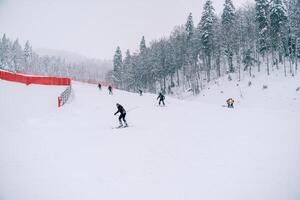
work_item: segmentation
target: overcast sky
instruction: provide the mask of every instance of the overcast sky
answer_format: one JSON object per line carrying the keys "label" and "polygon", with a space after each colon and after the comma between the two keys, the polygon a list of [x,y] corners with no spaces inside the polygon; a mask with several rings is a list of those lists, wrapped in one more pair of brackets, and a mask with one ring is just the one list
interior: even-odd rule
{"label": "overcast sky", "polygon": [[[147,43],[152,40],[168,35],[173,30],[174,26],[185,23],[187,17],[190,11],[193,14],[195,26],[199,22],[202,10],[205,0],[99,0],[0,0],[0,34],[6,33],[9,38],[14,39],[18,38],[23,45],[27,39],[30,41],[34,49],[44,48],[64,50],[75,52],[91,58],[111,59],[116,48],[119,44],[123,52],[128,48],[132,52],[137,49],[142,36],[145,36]],[[217,13],[221,13],[224,0],[214,0],[213,2]],[[233,0],[235,7],[239,7],[251,0]]]}

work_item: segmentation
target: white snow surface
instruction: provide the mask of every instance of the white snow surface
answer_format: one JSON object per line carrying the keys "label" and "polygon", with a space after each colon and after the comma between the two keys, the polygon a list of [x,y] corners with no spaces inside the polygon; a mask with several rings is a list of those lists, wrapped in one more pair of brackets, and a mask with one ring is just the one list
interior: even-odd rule
{"label": "white snow surface", "polygon": [[[166,107],[157,107],[155,95],[149,94],[140,95],[116,90],[113,96],[109,95],[105,87],[101,92],[95,85],[73,82],[73,95],[69,102],[61,108],[57,108],[57,97],[66,87],[59,86],[24,85],[0,80],[0,200],[121,200],[221,200],[300,200],[300,91],[295,91],[300,85],[300,77],[287,78],[273,76],[268,78],[256,78],[252,80],[252,87],[247,87],[247,80],[238,84],[219,79],[218,84],[213,84],[198,97],[191,97],[185,100],[166,97]],[[117,116],[113,115],[117,102],[123,105],[127,112],[128,128],[112,129],[118,125]],[[230,109],[222,106],[229,97],[236,99],[235,109]],[[264,84],[269,86],[266,90],[261,89]]]}

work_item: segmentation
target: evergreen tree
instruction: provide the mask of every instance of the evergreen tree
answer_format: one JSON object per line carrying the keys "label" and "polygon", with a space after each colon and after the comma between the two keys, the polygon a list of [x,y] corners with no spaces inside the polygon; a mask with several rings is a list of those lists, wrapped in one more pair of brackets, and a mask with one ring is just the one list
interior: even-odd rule
{"label": "evergreen tree", "polygon": [[185,29],[187,34],[187,39],[189,42],[192,37],[194,32],[194,25],[193,20],[192,13],[190,13],[187,19],[187,21],[185,25]]}
{"label": "evergreen tree", "polygon": [[207,67],[207,69],[206,67],[208,83],[210,80],[210,72],[212,67],[211,65],[211,61],[212,53],[214,49],[214,43],[213,45],[214,37],[214,28],[216,20],[216,17],[214,13],[214,9],[211,0],[207,0],[204,6],[204,9],[202,15],[201,20],[198,26],[198,29],[200,33],[201,41],[201,46],[204,52],[205,56],[205,63]]}
{"label": "evergreen tree", "polygon": [[174,54],[175,58],[176,69],[176,78],[177,86],[181,85],[180,84],[180,77],[179,70],[181,70],[185,62],[186,46],[185,34],[185,30],[184,26],[177,26],[179,27],[175,27],[175,28],[171,35],[170,40]]}
{"label": "evergreen tree", "polygon": [[[282,43],[283,35],[283,30],[284,24],[287,18],[286,15],[286,11],[284,7],[283,2],[280,0],[272,0],[270,6],[270,35],[271,39],[272,55],[272,65],[276,64],[277,69],[279,68],[278,66],[279,58],[281,55],[281,54],[283,47]],[[274,55],[277,50],[279,57],[275,57],[275,55]]]}
{"label": "evergreen tree", "polygon": [[1,54],[0,60],[1,64],[1,68],[5,69],[6,70],[13,70],[10,67],[10,56],[11,58],[10,49],[10,42],[8,38],[7,39],[6,34],[4,34],[2,38],[1,45],[1,50],[0,48]]}
{"label": "evergreen tree", "polygon": [[130,51],[131,50],[127,49],[126,54],[124,60],[124,65],[126,65],[126,66],[130,64],[131,60],[131,56]]}
{"label": "evergreen tree", "polygon": [[255,3],[256,13],[255,20],[257,24],[258,29],[259,47],[259,52],[264,56],[266,53],[268,49],[267,39],[268,35],[268,31],[269,27],[268,26],[268,1],[266,0],[255,0],[256,4]]}
{"label": "evergreen tree", "polygon": [[213,25],[213,38],[212,45],[213,43],[212,56],[212,69],[215,68],[216,72],[216,76],[219,77],[221,76],[222,72],[221,62],[222,58],[222,44],[223,42],[222,27],[221,21],[216,15],[215,18]]}
{"label": "evergreen tree", "polygon": [[297,73],[298,64],[298,60],[300,57],[300,0],[289,0],[289,10],[290,8],[289,21],[291,34],[292,42],[294,46],[293,59],[294,57],[295,66],[295,70]]}
{"label": "evergreen tree", "polygon": [[231,0],[225,0],[224,7],[222,15],[222,24],[223,38],[225,51],[225,55],[227,56],[229,68],[229,72],[234,72],[235,70],[233,64],[234,47],[233,47],[235,42],[234,39],[234,32],[235,14],[235,8]]}
{"label": "evergreen tree", "polygon": [[124,89],[129,90],[130,90],[129,86],[132,81],[131,77],[132,71],[131,65],[132,59],[129,49],[127,49],[125,57],[123,61],[123,79]]}
{"label": "evergreen tree", "polygon": [[25,62],[25,66],[24,67],[26,68],[25,71],[28,70],[29,66],[30,67],[32,56],[32,47],[30,45],[29,41],[27,41],[24,48],[24,54],[23,54]]}
{"label": "evergreen tree", "polygon": [[140,48],[140,53],[143,54],[146,52],[146,45],[145,38],[143,35],[139,46]]}
{"label": "evergreen tree", "polygon": [[118,46],[115,52],[115,54],[113,60],[113,80],[115,85],[121,88],[122,88],[122,73],[123,69],[122,54],[120,47]]}
{"label": "evergreen tree", "polygon": [[23,63],[22,64],[23,57],[22,52],[23,54],[22,48],[19,43],[18,38],[13,44],[12,49],[13,59],[12,57],[13,61],[13,64],[12,62],[14,70],[23,70],[20,68]]}

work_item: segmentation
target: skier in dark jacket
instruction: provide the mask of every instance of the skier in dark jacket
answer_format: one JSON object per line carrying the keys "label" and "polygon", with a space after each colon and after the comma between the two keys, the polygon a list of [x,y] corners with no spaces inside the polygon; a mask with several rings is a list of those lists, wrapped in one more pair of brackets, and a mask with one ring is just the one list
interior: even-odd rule
{"label": "skier in dark jacket", "polygon": [[159,98],[159,104],[160,106],[162,102],[163,106],[165,106],[165,105],[164,101],[165,97],[162,93],[163,92],[160,92],[157,98],[157,101]]}
{"label": "skier in dark jacket", "polygon": [[122,121],[122,119],[125,125],[126,128],[128,125],[125,118],[126,114],[126,112],[122,105],[121,105],[117,103],[116,105],[118,110],[117,111],[117,112],[113,114],[115,115],[120,112],[119,120],[120,126],[118,127],[122,127],[123,126]]}
{"label": "skier in dark jacket", "polygon": [[139,88],[138,92],[141,97],[143,95],[143,91],[140,89]]}
{"label": "skier in dark jacket", "polygon": [[113,94],[112,91],[112,86],[110,85],[108,86],[109,94],[112,95]]}
{"label": "skier in dark jacket", "polygon": [[227,102],[228,108],[233,108],[233,106],[234,100],[231,98],[230,98],[225,102]]}
{"label": "skier in dark jacket", "polygon": [[98,87],[100,91],[102,87],[100,82],[99,84],[98,82]]}

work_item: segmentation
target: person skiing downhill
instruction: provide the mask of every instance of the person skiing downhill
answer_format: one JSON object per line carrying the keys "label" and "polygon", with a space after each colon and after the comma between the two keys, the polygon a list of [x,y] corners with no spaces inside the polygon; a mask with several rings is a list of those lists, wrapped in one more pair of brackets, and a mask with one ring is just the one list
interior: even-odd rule
{"label": "person skiing downhill", "polygon": [[100,82],[99,84],[98,82],[98,87],[100,91],[102,87]]}
{"label": "person skiing downhill", "polygon": [[143,95],[143,91],[140,89],[139,88],[138,92],[141,97]]}
{"label": "person skiing downhill", "polygon": [[126,112],[122,105],[121,106],[118,102],[116,105],[118,110],[117,111],[117,112],[113,114],[115,115],[120,112],[119,120],[120,126],[118,127],[122,127],[123,126],[122,119],[125,125],[124,127],[127,127],[128,126],[127,122],[125,118],[126,114]]}
{"label": "person skiing downhill", "polygon": [[228,108],[233,108],[233,106],[234,100],[231,98],[230,98],[226,101],[227,103]]}
{"label": "person skiing downhill", "polygon": [[157,101],[159,98],[159,104],[160,106],[162,102],[163,106],[165,106],[165,105],[164,101],[165,97],[162,93],[163,92],[160,92],[157,98]]}
{"label": "person skiing downhill", "polygon": [[112,95],[113,94],[112,91],[112,86],[110,85],[108,86],[109,94]]}

